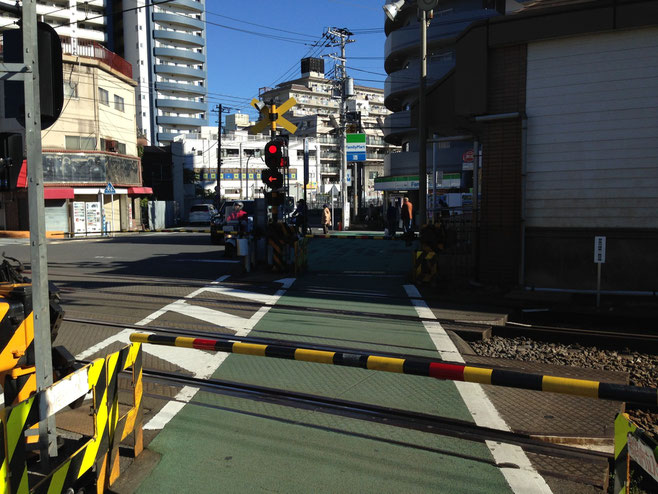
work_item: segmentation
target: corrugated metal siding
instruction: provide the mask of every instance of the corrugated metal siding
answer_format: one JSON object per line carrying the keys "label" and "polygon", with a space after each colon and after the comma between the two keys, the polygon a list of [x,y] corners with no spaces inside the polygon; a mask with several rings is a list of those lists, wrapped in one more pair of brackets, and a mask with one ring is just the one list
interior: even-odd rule
{"label": "corrugated metal siding", "polygon": [[526,112],[528,119],[526,219],[528,227],[565,227],[658,228],[658,28],[648,28],[533,43],[528,45]]}

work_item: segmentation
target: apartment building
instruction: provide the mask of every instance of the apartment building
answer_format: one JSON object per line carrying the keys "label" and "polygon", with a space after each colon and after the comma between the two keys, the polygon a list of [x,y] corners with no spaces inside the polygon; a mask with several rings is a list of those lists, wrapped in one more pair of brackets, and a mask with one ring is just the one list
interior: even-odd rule
{"label": "apartment building", "polygon": [[[298,126],[295,137],[313,137],[319,145],[320,168],[317,182],[319,193],[327,193],[335,183],[340,190],[341,170],[340,141],[339,136],[341,95],[338,81],[324,77],[324,60],[315,58],[306,58],[301,61],[301,77],[279,84],[274,88],[262,88],[259,92],[262,101],[279,105],[294,97],[298,104],[286,113],[286,118]],[[366,161],[360,164],[349,163],[349,182],[352,177],[358,177],[359,196],[362,204],[379,200],[379,194],[374,187],[374,179],[384,173],[384,157],[398,148],[384,141],[382,128],[385,117],[391,113],[384,105],[384,91],[381,89],[354,85],[354,96],[347,99],[347,118],[348,132],[359,132],[359,126],[366,135],[367,154]]]}
{"label": "apartment building", "polygon": [[[58,120],[50,127],[42,132],[42,139],[46,230],[82,235],[141,228],[139,201],[142,196],[150,194],[150,189],[142,187],[141,168],[137,148],[134,81],[130,64],[95,41],[78,39],[76,44],[63,35],[64,106]],[[16,173],[12,176],[12,190],[2,192],[0,222],[5,229],[27,230],[29,224],[28,217],[26,179],[28,163],[23,159],[24,147],[23,129],[12,118],[1,121],[0,130],[7,141],[13,143]],[[115,193],[105,194],[108,184],[112,184]],[[0,90],[4,103],[4,85]]]}
{"label": "apartment building", "polygon": [[[77,53],[75,46],[78,39],[91,40],[104,44],[108,39],[106,25],[106,0],[95,0],[84,2],[80,2],[68,0],[37,0],[36,11],[39,20],[48,24],[54,28],[59,35],[73,40],[73,54]],[[2,25],[6,24],[5,19],[19,19],[13,12],[2,10],[2,4],[15,8],[17,2],[13,0],[0,0],[0,17],[3,21]]]}
{"label": "apartment building", "polygon": [[112,34],[109,41],[109,47],[133,65],[134,77],[137,82],[136,113],[139,132],[154,146],[168,145],[179,135],[200,133],[202,127],[208,125],[206,49],[205,20],[205,0],[174,0],[156,3],[145,0],[111,0],[112,11],[117,13],[112,16]]}

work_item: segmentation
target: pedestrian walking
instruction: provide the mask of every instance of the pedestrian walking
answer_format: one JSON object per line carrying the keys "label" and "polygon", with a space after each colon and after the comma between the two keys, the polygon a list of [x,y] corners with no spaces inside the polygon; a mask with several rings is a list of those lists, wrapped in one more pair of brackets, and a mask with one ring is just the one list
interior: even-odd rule
{"label": "pedestrian walking", "polygon": [[291,216],[296,231],[298,234],[301,230],[304,235],[306,234],[305,228],[307,215],[307,207],[306,203],[304,199],[300,199],[297,203],[297,207]]}
{"label": "pedestrian walking", "polygon": [[403,202],[401,213],[402,220],[403,224],[403,230],[406,235],[412,232],[413,218],[413,205],[408,197],[404,197]]}
{"label": "pedestrian walking", "polygon": [[391,200],[386,212],[387,226],[386,236],[391,238],[395,237],[399,219],[398,218],[398,210],[395,203],[395,200]]}
{"label": "pedestrian walking", "polygon": [[328,231],[332,221],[331,214],[331,212],[327,204],[323,204],[323,218],[322,222],[323,230],[325,235],[328,234]]}

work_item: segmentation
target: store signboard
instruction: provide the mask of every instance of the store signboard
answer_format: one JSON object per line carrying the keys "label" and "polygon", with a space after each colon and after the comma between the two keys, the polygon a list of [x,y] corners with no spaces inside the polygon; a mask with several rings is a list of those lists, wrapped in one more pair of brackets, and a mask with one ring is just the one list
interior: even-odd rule
{"label": "store signboard", "polygon": [[74,234],[82,234],[86,233],[86,209],[85,202],[77,202],[73,202],[73,224]]}
{"label": "store signboard", "polygon": [[366,161],[366,137],[365,133],[356,133],[352,134],[348,133],[346,136],[346,152],[348,161]]}
{"label": "store signboard", "polygon": [[102,221],[101,208],[99,202],[87,202],[85,211],[86,215],[86,233],[101,233]]}

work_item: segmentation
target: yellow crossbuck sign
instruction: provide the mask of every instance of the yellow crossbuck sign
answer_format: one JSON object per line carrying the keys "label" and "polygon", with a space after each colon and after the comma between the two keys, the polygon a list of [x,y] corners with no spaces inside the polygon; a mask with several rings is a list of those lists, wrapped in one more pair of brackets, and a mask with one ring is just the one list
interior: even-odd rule
{"label": "yellow crossbuck sign", "polygon": [[275,131],[277,126],[277,125],[284,128],[292,134],[296,133],[297,127],[282,116],[285,113],[296,104],[296,100],[292,98],[289,99],[279,107],[273,104],[269,106],[260,104],[258,100],[254,98],[251,102],[251,105],[259,111],[261,118],[254,126],[249,129],[249,134],[255,134],[259,133],[269,126],[271,125],[271,130]]}

